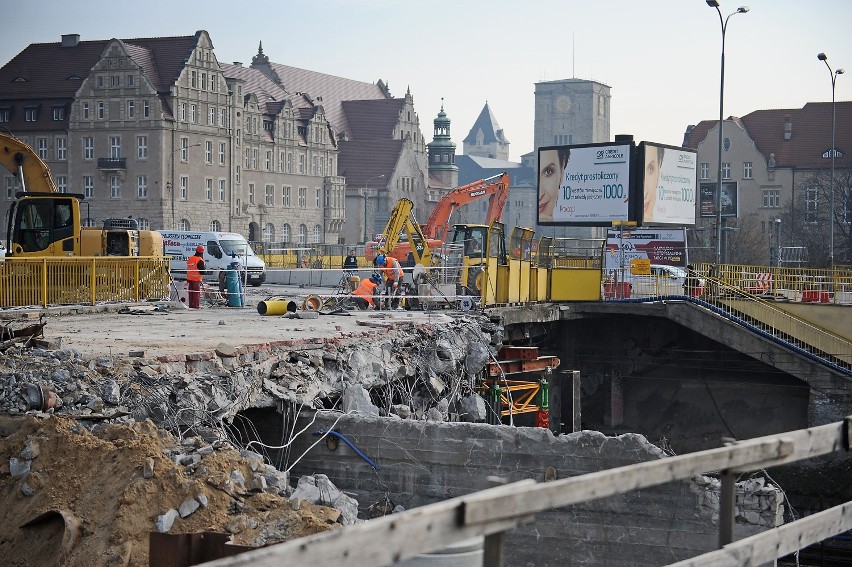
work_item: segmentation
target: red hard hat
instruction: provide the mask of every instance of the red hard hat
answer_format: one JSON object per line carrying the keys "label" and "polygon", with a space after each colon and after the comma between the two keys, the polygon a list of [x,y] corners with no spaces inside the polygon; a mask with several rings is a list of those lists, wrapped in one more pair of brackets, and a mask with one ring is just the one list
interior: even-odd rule
{"label": "red hard hat", "polygon": [[196,248],[196,253],[203,253],[204,251],[204,246],[202,245],[198,245]]}

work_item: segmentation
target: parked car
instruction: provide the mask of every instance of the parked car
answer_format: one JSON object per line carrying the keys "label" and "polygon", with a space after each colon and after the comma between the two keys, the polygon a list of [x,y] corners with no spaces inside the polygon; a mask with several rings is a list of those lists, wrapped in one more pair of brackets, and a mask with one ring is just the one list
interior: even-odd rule
{"label": "parked car", "polygon": [[[677,266],[654,264],[650,266],[650,276],[632,276],[632,296],[636,297],[685,295],[684,285],[688,275],[685,269]],[[703,278],[697,277],[697,284],[693,291],[693,295],[700,295],[705,283]]]}

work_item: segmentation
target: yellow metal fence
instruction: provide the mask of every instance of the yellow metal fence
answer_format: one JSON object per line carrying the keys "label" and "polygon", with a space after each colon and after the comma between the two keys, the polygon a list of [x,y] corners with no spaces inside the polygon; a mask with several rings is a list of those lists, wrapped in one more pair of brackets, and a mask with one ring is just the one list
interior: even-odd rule
{"label": "yellow metal fence", "polygon": [[43,306],[63,304],[91,304],[110,301],[141,301],[167,298],[169,294],[169,260],[162,257],[135,257],[129,258],[107,257],[61,257],[57,258],[11,258],[4,261],[0,270],[0,307],[39,305]]}

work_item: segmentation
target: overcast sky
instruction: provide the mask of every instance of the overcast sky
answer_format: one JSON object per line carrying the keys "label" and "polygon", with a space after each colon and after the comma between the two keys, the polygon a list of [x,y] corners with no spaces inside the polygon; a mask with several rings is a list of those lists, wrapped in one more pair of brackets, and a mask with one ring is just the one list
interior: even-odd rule
{"label": "overcast sky", "polygon": [[[261,40],[265,54],[274,62],[367,82],[386,81],[395,97],[402,97],[410,86],[424,135],[432,140],[432,122],[443,100],[458,148],[487,101],[510,143],[511,160],[533,149],[534,83],[569,78],[591,79],[612,86],[611,135],[632,134],[637,139],[680,146],[686,125],[719,118],[721,26],[717,12],[702,0],[331,0],[322,1],[292,0],[242,2],[153,0],[128,2],[121,0],[33,0],[5,6],[0,61],[3,65],[31,43],[58,42],[62,34],[79,33],[82,40],[191,35],[201,29],[209,31],[219,62],[250,62]],[[800,107],[810,101],[831,101],[831,81],[828,69],[816,56],[825,51],[833,68],[844,67],[850,72],[837,78],[836,100],[852,100],[852,40],[847,29],[852,21],[852,0],[749,0],[750,11],[730,18],[726,40],[725,115],[741,116],[758,109]],[[720,0],[723,16],[735,11],[741,4]]]}

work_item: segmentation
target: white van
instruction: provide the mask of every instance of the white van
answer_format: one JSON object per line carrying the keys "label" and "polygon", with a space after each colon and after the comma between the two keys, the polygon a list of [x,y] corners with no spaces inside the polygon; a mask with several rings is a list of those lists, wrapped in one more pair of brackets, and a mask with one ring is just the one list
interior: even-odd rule
{"label": "white van", "polygon": [[186,260],[194,254],[198,245],[206,247],[203,255],[206,271],[205,280],[221,282],[220,273],[227,270],[231,262],[238,261],[241,270],[247,270],[247,282],[253,286],[259,286],[264,283],[266,276],[264,260],[255,255],[251,247],[244,237],[238,233],[222,232],[161,231],[164,255],[170,256],[170,270],[174,279],[186,279]]}

